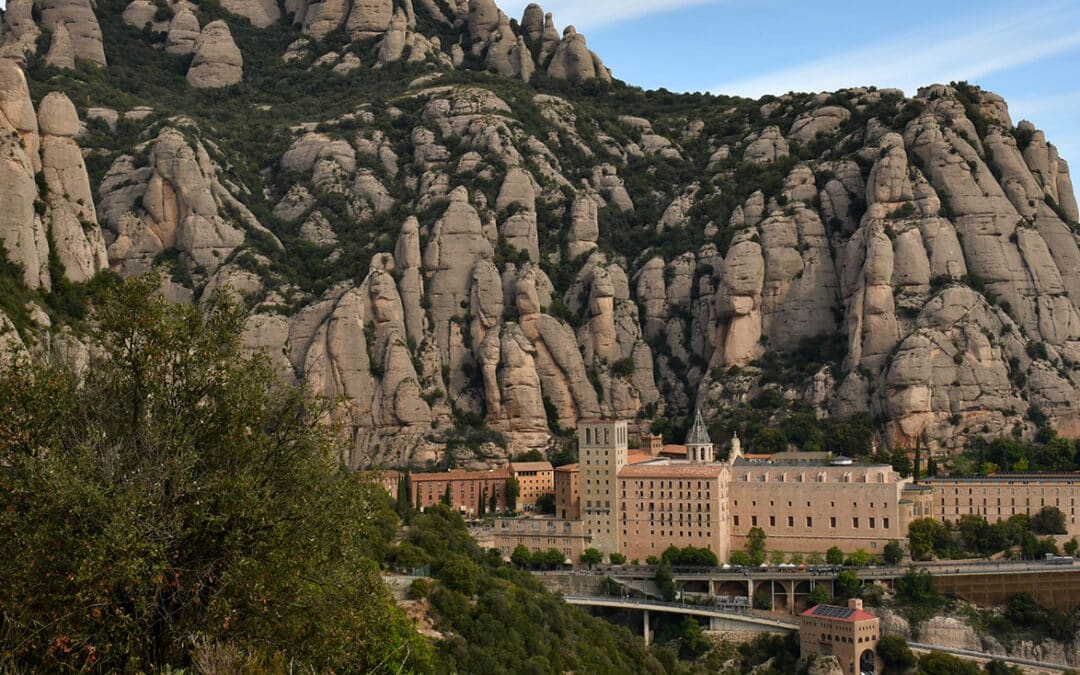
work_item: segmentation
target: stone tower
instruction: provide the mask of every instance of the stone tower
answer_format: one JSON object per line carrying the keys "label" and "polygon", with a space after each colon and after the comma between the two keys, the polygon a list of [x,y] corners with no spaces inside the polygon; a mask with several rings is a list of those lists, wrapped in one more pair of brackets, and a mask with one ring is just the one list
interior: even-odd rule
{"label": "stone tower", "polygon": [[712,463],[714,459],[714,447],[699,409],[696,410],[695,420],[686,440],[688,460],[692,463]]}
{"label": "stone tower", "polygon": [[618,473],[628,462],[628,435],[626,422],[610,420],[586,420],[578,423],[579,457],[580,504],[587,535],[591,535],[591,546],[606,554],[619,551],[619,533],[618,529],[620,506],[618,495]]}

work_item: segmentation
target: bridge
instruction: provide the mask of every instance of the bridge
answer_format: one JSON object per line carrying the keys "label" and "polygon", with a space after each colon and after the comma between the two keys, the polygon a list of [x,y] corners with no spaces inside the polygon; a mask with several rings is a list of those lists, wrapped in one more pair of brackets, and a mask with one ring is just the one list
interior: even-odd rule
{"label": "bridge", "polygon": [[639,611],[643,611],[643,637],[647,646],[651,641],[650,612],[659,613],[669,613],[709,618],[709,630],[736,630],[748,632],[758,632],[785,633],[798,630],[798,625],[794,622],[754,613],[747,608],[726,608],[718,606],[677,603],[646,599],[626,598],[607,596],[586,596],[574,595],[562,597],[569,604],[580,606],[612,608]]}
{"label": "bridge", "polygon": [[[832,597],[837,574],[846,569],[854,571],[862,583],[889,585],[909,571],[909,566],[887,566],[856,568],[833,566],[812,567],[761,567],[727,568],[719,567],[673,568],[673,581],[683,598],[710,601],[720,598],[757,598],[759,603],[767,601],[770,611],[796,614],[809,607],[808,596],[819,585]],[[992,607],[1006,602],[1018,593],[1028,592],[1043,606],[1069,611],[1080,605],[1080,564],[1049,564],[1043,561],[977,561],[915,563],[915,569],[930,572],[936,592],[957,596],[982,607]],[[572,596],[596,591],[580,583],[564,585],[559,583],[558,576],[578,582],[594,579],[597,585],[607,576],[626,588],[641,588],[655,577],[656,566],[605,566],[592,572],[549,572],[541,580],[551,588]],[[633,595],[651,595],[647,591]]]}

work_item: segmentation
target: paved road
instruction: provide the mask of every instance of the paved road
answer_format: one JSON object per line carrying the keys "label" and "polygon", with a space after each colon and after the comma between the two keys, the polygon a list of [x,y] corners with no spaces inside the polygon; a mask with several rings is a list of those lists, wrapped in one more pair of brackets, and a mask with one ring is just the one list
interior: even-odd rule
{"label": "paved road", "polygon": [[958,656],[964,656],[988,660],[996,660],[1017,665],[1041,668],[1047,670],[1065,672],[1073,669],[1069,666],[1054,664],[1019,658],[997,655],[976,651],[943,647],[921,643],[910,642],[909,647],[915,650],[930,651],[939,651]]}
{"label": "paved road", "polygon": [[791,621],[785,621],[772,616],[764,616],[751,612],[748,608],[728,607],[721,605],[699,605],[608,596],[591,596],[571,595],[562,597],[568,604],[581,604],[597,606],[619,606],[631,609],[658,611],[672,611],[680,613],[729,618],[791,630],[797,630],[797,624]]}

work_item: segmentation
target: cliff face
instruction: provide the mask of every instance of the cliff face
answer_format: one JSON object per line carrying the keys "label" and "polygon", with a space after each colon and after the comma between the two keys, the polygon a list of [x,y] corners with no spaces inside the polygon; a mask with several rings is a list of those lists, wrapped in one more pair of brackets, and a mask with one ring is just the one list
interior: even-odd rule
{"label": "cliff face", "polygon": [[[553,429],[572,427],[581,417],[672,418],[678,425],[697,403],[714,415],[776,390],[777,417],[794,404],[820,418],[868,414],[887,445],[957,447],[967,435],[1033,431],[1044,419],[1066,434],[1080,434],[1080,254],[1077,205],[1066,162],[1032,124],[1012,121],[1002,98],[966,84],[927,86],[913,97],[873,88],[749,100],[645,93],[618,83],[572,27],[561,33],[537,5],[512,22],[489,0],[290,1],[282,18],[275,3],[229,2],[210,9],[183,2],[164,15],[144,0],[98,3],[105,54],[116,44],[138,55],[158,95],[109,100],[117,58],[97,58],[89,5],[53,3],[40,13],[11,0],[1,52],[25,62],[36,92],[68,87],[88,128],[60,92],[34,103],[17,60],[1,60],[0,240],[30,286],[49,285],[49,242],[75,282],[107,266],[129,275],[164,261],[172,266],[171,297],[191,302],[226,284],[244,293],[254,310],[246,336],[252,348],[267,347],[283,373],[336,400],[336,414],[355,440],[352,465],[437,459],[432,440],[454,425],[485,425],[525,447],[545,447]],[[75,58],[98,62],[100,86],[50,76],[66,65],[39,53],[61,12]],[[768,365],[800,358],[798,376],[776,377]],[[75,138],[97,167],[91,183]],[[231,87],[224,96],[190,93],[198,87]]]}

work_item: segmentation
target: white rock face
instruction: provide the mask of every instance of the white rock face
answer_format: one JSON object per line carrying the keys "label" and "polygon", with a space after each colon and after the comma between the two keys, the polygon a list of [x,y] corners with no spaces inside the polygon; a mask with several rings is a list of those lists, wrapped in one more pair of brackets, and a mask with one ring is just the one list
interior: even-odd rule
{"label": "white rock face", "polygon": [[10,260],[23,266],[25,284],[32,288],[50,285],[48,269],[48,248],[45,227],[35,208],[35,201],[38,197],[35,176],[41,165],[38,125],[25,78],[20,67],[10,59],[0,59],[0,131],[0,197],[0,239]]}
{"label": "white rock face", "polygon": [[54,68],[73,70],[75,66],[75,52],[66,24],[60,23],[52,34],[50,47],[45,59],[46,63]]}
{"label": "white rock face", "polygon": [[87,281],[108,265],[103,234],[98,225],[88,176],[80,149],[73,139],[79,128],[79,122],[74,106],[63,93],[53,92],[44,97],[39,107],[39,125],[42,135],[42,170],[48,190],[47,195],[49,230],[57,256],[65,269],[65,276],[70,280],[78,282]]}
{"label": "white rock face", "polygon": [[107,65],[102,40],[102,33],[93,9],[90,0],[38,0],[41,13],[41,26],[53,33],[63,24],[68,32],[74,57],[87,60],[102,66]]}
{"label": "white rock face", "polygon": [[164,251],[175,249],[189,256],[193,263],[212,273],[244,239],[243,232],[221,214],[225,206],[239,215],[246,226],[255,229],[258,224],[248,210],[232,196],[218,178],[217,170],[201,143],[193,147],[177,129],[165,128],[149,148],[147,167],[136,167],[130,157],[121,157],[111,167],[100,189],[99,218],[112,231],[113,240],[108,250],[110,265],[126,273],[140,273],[148,269],[155,257]]}
{"label": "white rock face", "polygon": [[584,36],[578,33],[573,26],[568,26],[565,30],[561,41],[556,48],[547,69],[548,75],[557,79],[567,80],[573,82],[581,82],[593,79],[599,79],[605,81],[611,81],[611,74],[597,55],[589,50]]}
{"label": "white rock face", "polygon": [[197,88],[221,88],[238,84],[242,79],[243,58],[233,40],[227,24],[221,20],[208,23],[202,30],[195,48],[195,55],[187,76],[188,83]]}
{"label": "white rock face", "polygon": [[221,4],[226,10],[250,20],[251,24],[259,28],[266,28],[279,21],[281,17],[280,10],[275,0],[221,0]]}
{"label": "white rock face", "polygon": [[166,41],[166,52],[174,54],[185,55],[194,53],[201,34],[200,26],[197,18],[194,13],[187,8],[183,8],[176,13],[170,22]]}

